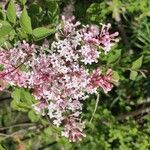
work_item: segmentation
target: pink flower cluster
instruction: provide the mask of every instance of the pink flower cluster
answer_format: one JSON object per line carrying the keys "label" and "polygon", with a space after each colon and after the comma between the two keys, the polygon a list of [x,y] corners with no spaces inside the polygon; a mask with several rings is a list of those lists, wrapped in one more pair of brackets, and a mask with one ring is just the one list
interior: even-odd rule
{"label": "pink flower cluster", "polygon": [[34,45],[30,45],[24,42],[23,44],[19,44],[18,47],[15,47],[9,50],[10,51],[5,50],[2,48],[0,48],[0,63],[1,67],[0,74],[0,89],[1,91],[4,90],[7,84],[11,84],[9,85],[14,86],[16,85],[20,87],[27,87],[28,73],[24,72],[21,68],[23,68],[23,67],[30,58],[31,56],[32,50],[34,49]]}
{"label": "pink flower cluster", "polygon": [[65,119],[64,122],[65,129],[62,133],[62,135],[68,138],[70,142],[74,142],[78,140],[81,140],[83,136],[84,138],[85,136],[86,135],[82,133],[84,127],[82,122],[81,124],[80,122],[75,120],[75,118],[71,117],[69,117]]}
{"label": "pink flower cluster", "polygon": [[79,121],[80,115],[82,111],[82,101],[86,99],[90,93],[91,94],[96,93],[98,88],[102,88],[104,91],[106,93],[112,89],[112,71],[113,70],[109,69],[105,76],[102,74],[100,69],[95,68],[92,72],[88,70],[87,64],[90,65],[98,62],[100,51],[98,51],[99,47],[103,49],[105,53],[109,51],[111,47],[116,40],[115,38],[119,33],[109,34],[108,30],[110,27],[110,25],[103,25],[101,29],[96,26],[81,26],[80,22],[75,22],[74,17],[66,20],[65,17],[62,17],[62,23],[58,27],[58,31],[55,35],[56,39],[50,46],[50,48],[40,46],[30,45],[26,42],[15,44],[18,45],[8,51],[1,48],[0,51],[0,65],[2,66],[0,72],[0,90],[4,90],[7,84],[20,87],[31,89],[32,93],[37,100],[37,103],[33,105],[34,109],[39,113],[43,115],[47,114],[51,120],[54,125],[59,126],[64,126],[64,131],[62,131],[62,135],[66,137],[71,141],[74,142],[79,139],[83,136],[86,136],[82,132],[83,128],[83,124]]}

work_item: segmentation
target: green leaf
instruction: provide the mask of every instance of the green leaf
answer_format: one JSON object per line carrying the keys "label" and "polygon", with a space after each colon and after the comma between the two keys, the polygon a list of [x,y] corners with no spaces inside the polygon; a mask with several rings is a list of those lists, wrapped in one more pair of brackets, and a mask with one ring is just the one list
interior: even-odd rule
{"label": "green leaf", "polygon": [[138,74],[138,72],[136,71],[131,71],[130,74],[130,78],[131,80],[135,80]]}
{"label": "green leaf", "polygon": [[119,75],[117,71],[113,71],[113,78],[118,81],[120,79]]}
{"label": "green leaf", "polygon": [[22,101],[27,103],[27,104],[31,106],[33,103],[34,101],[35,103],[35,99],[33,95],[31,95],[29,91],[24,91],[26,90],[22,89]]}
{"label": "green leaf", "polygon": [[[4,40],[0,39],[0,47],[1,45],[4,49],[8,49],[12,48],[12,46],[10,42],[9,42],[7,38],[3,39]],[[1,42],[2,42],[2,43],[1,44]]]}
{"label": "green leaf", "polygon": [[52,127],[48,127],[44,129],[44,133],[49,135],[53,135],[53,132]]}
{"label": "green leaf", "polygon": [[59,7],[57,2],[55,1],[47,0],[46,5],[48,9],[48,15],[50,15],[50,19],[51,23],[55,23],[58,22],[59,16]]}
{"label": "green leaf", "polygon": [[28,37],[25,31],[21,30],[21,28],[18,28],[17,30],[18,36],[22,39],[27,39]]}
{"label": "green leaf", "polygon": [[26,1],[27,0],[19,0],[21,4],[25,5]]}
{"label": "green leaf", "polygon": [[114,63],[116,61],[118,61],[116,60],[120,57],[121,53],[121,50],[116,50],[114,54],[112,53],[111,52],[109,56],[108,57],[108,61],[109,65],[110,63]]}
{"label": "green leaf", "polygon": [[0,150],[5,150],[1,145],[0,143]]}
{"label": "green leaf", "polygon": [[29,18],[26,8],[24,7],[23,11],[20,18],[20,25],[23,31],[24,31],[28,34],[32,34],[32,29],[30,16]]}
{"label": "green leaf", "polygon": [[6,40],[5,38],[0,38],[0,46],[2,46]]}
{"label": "green leaf", "polygon": [[[32,4],[31,4],[28,10],[28,12],[30,15],[31,13],[33,17],[34,14],[35,16],[42,12],[42,7],[39,5],[35,3],[34,3]],[[33,19],[33,21],[34,21],[34,20]]]}
{"label": "green leaf", "polygon": [[0,38],[4,38],[4,37],[9,35],[9,34],[13,29],[11,25],[6,21],[4,21],[0,20]]}
{"label": "green leaf", "polygon": [[14,2],[15,1],[11,0],[8,5],[7,12],[7,16],[8,20],[12,23],[16,23],[16,11],[15,7]]}
{"label": "green leaf", "polygon": [[11,106],[13,109],[25,112],[29,111],[31,109],[32,105],[35,101],[35,99],[29,92],[22,88],[16,88],[14,92],[12,94],[13,101],[11,102]]}
{"label": "green leaf", "polygon": [[28,109],[32,109],[25,103],[19,102],[19,103],[15,100],[14,99],[11,103],[11,107],[16,110],[18,110],[24,112],[28,112],[30,110]]}
{"label": "green leaf", "polygon": [[0,20],[6,20],[6,14],[1,8],[0,11]]}
{"label": "green leaf", "polygon": [[0,64],[0,71],[3,71],[4,67],[4,65],[2,64]]}
{"label": "green leaf", "polygon": [[33,30],[33,35],[35,39],[35,40],[39,40],[43,39],[48,36],[56,32],[56,30],[54,29],[49,29],[44,27],[40,27]]}
{"label": "green leaf", "polygon": [[17,88],[16,88],[14,92],[13,92],[11,96],[12,96],[12,97],[16,102],[20,102],[21,96],[21,89]]}
{"label": "green leaf", "polygon": [[13,39],[16,33],[15,31],[10,24],[6,21],[4,21],[0,20],[0,46],[4,46],[5,43],[5,45],[10,42],[7,41]]}
{"label": "green leaf", "polygon": [[31,121],[34,122],[35,122],[39,121],[40,117],[39,115],[35,113],[36,112],[32,110],[28,112],[28,116]]}
{"label": "green leaf", "polygon": [[142,56],[132,63],[132,67],[131,68],[135,70],[141,68],[143,60],[143,54]]}
{"label": "green leaf", "polygon": [[18,110],[18,106],[16,101],[14,100],[12,100],[11,103],[11,108],[16,109],[14,110]]}

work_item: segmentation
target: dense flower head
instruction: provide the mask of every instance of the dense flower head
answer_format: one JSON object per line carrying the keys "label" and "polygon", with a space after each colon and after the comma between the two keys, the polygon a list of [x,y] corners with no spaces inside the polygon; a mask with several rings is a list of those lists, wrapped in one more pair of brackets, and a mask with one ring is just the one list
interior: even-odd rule
{"label": "dense flower head", "polygon": [[101,24],[101,30],[98,26],[94,25],[90,26],[91,27],[87,26],[87,30],[86,27],[84,30],[86,29],[87,31],[86,33],[85,31],[83,38],[84,38],[84,42],[85,41],[90,45],[96,45],[102,49],[103,49],[106,55],[111,49],[111,48],[114,44],[114,43],[118,42],[118,39],[114,37],[118,36],[119,33],[117,32],[110,34],[109,29],[111,28],[111,24],[107,23],[109,24],[104,25],[106,24]]}
{"label": "dense flower head", "polygon": [[89,88],[91,85],[93,90],[94,87],[100,87],[105,91],[103,92],[108,93],[110,90],[111,92],[112,86],[113,88],[112,81],[113,83],[112,76],[112,71],[110,68],[107,72],[106,75],[101,75],[101,71],[99,69],[95,69],[97,70],[94,70],[91,76]]}
{"label": "dense flower head", "polygon": [[2,69],[0,71],[0,90],[4,90],[7,84],[20,87],[31,89],[32,93],[37,100],[37,103],[32,106],[37,112],[43,115],[47,114],[51,120],[54,125],[59,126],[64,126],[64,130],[62,133],[63,136],[68,137],[70,141],[75,142],[76,140],[80,140],[82,136],[86,136],[82,132],[84,126],[79,120],[82,110],[82,101],[86,99],[90,93],[91,94],[96,93],[98,88],[102,88],[106,94],[108,92],[113,88],[112,82],[113,78],[111,69],[109,69],[106,75],[102,74],[100,69],[96,68],[92,71],[89,71],[87,66],[98,62],[100,53],[101,53],[98,49],[102,48],[106,54],[117,40],[115,38],[119,33],[109,34],[110,24],[106,25],[102,25],[101,29],[97,26],[94,25],[90,26],[81,26],[80,22],[75,22],[75,18],[73,17],[66,19],[63,15],[62,19],[62,23],[58,27],[58,31],[55,36],[57,38],[52,43],[50,48],[46,51],[44,47],[34,45],[30,45],[24,41],[19,43],[13,48],[8,51],[1,48],[0,51],[0,65],[2,65]]}
{"label": "dense flower head", "polygon": [[79,140],[83,139],[81,138],[87,136],[83,133],[82,132],[84,124],[76,121],[76,118],[75,118],[71,116],[65,119],[64,120],[65,129],[62,133],[62,135],[68,138],[69,138],[70,143],[71,142],[74,142],[78,140]]}

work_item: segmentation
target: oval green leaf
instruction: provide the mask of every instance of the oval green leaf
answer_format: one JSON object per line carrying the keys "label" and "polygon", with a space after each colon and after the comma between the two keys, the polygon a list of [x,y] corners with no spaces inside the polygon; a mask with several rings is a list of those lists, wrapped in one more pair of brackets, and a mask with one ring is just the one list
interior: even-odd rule
{"label": "oval green leaf", "polygon": [[44,27],[40,27],[33,30],[33,35],[36,41],[43,39],[48,36],[56,32],[56,30],[54,29],[49,29]]}
{"label": "oval green leaf", "polygon": [[26,8],[24,7],[23,11],[20,18],[20,23],[21,29],[27,33],[28,34],[32,34],[32,29],[30,16],[29,18]]}
{"label": "oval green leaf", "polygon": [[11,0],[8,5],[7,12],[7,17],[10,22],[14,24],[16,23],[16,12],[15,5],[13,0]]}

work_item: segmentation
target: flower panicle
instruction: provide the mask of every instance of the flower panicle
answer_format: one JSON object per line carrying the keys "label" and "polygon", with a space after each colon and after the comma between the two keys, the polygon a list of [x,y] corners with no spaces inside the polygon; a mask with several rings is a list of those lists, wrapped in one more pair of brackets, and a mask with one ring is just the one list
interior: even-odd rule
{"label": "flower panicle", "polygon": [[109,92],[113,86],[112,82],[113,78],[111,69],[109,69],[105,76],[101,74],[101,70],[96,68],[91,72],[87,69],[87,65],[91,65],[94,63],[98,63],[101,52],[100,52],[98,47],[101,47],[105,53],[109,51],[113,44],[117,41],[115,38],[118,34],[117,33],[111,34],[109,32],[110,24],[102,25],[101,29],[97,26],[94,25],[90,26],[81,26],[80,22],[76,22],[74,17],[67,19],[63,15],[62,19],[62,23],[58,26],[59,29],[55,37],[58,37],[52,43],[49,49],[49,45],[46,52],[44,47],[34,45],[34,44],[31,45],[24,41],[19,43],[13,48],[8,51],[4,50],[0,47],[0,63],[3,67],[0,70],[0,89],[1,91],[5,89],[7,84],[12,86],[16,86],[30,89],[33,95],[37,100],[37,104],[34,104],[33,107],[36,111],[38,113],[49,116],[50,119],[55,126],[64,126],[64,131],[62,131],[62,135],[68,138],[72,142],[79,140],[86,135],[83,132],[84,126],[82,122],[79,122],[77,118],[80,118],[82,111],[82,101],[86,99],[89,94],[96,93],[98,88],[102,88],[105,93]]}

